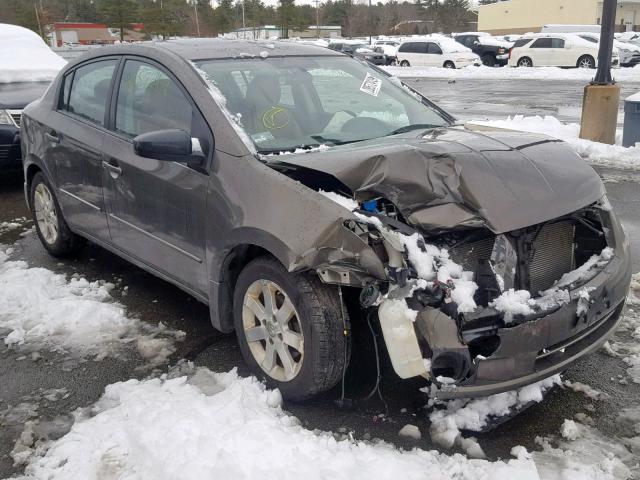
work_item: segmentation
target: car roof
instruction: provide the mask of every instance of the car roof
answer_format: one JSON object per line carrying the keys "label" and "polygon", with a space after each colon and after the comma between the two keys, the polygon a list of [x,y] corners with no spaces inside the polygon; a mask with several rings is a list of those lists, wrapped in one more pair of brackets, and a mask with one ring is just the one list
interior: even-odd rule
{"label": "car roof", "polygon": [[272,56],[280,57],[287,56],[334,56],[343,54],[323,47],[287,41],[250,40],[238,39],[214,38],[197,38],[195,39],[176,39],[157,41],[140,42],[133,44],[123,44],[101,47],[100,52],[101,56],[111,54],[122,54],[129,50],[135,53],[136,47],[150,47],[172,52],[188,60],[216,59],[245,57]]}

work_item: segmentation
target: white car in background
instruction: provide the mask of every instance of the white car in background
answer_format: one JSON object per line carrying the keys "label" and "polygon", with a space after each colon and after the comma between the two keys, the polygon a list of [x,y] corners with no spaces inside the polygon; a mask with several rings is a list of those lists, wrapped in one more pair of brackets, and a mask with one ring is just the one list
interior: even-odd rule
{"label": "white car in background", "polygon": [[[582,38],[576,34],[570,33],[541,33],[537,34],[526,35],[516,41],[510,51],[509,66],[528,67],[534,66],[539,67],[546,66],[592,68],[597,68],[598,45]],[[612,57],[612,66],[618,65],[618,52],[614,51]]]}
{"label": "white car in background", "polygon": [[[620,66],[627,67],[632,67],[640,63],[640,46],[614,39],[613,45],[618,53]],[[599,45],[600,35],[597,33],[584,32],[576,34],[586,40]]]}
{"label": "white car in background", "polygon": [[429,35],[431,36],[409,38],[398,46],[397,59],[397,63],[401,66],[405,67],[414,66],[429,66],[449,68],[460,68],[472,65],[481,65],[480,57],[472,52],[470,49],[462,45],[451,38],[438,35]]}

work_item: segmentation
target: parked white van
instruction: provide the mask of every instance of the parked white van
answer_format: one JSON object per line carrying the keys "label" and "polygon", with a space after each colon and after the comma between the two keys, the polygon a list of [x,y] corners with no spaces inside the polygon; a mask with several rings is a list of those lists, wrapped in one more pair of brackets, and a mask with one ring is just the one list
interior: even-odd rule
{"label": "parked white van", "polygon": [[[528,34],[517,40],[511,50],[508,65],[521,67],[546,66],[592,68],[597,67],[598,49],[598,44],[586,40],[575,34],[550,33]],[[612,65],[618,65],[618,54],[616,48],[612,56]]]}
{"label": "parked white van", "polygon": [[431,35],[423,37],[417,37],[407,38],[399,47],[397,53],[397,63],[401,66],[405,67],[412,66],[432,66],[448,68],[460,68],[472,65],[480,65],[481,63],[479,56],[475,54],[468,48],[462,45],[450,37],[445,37],[441,35]]}

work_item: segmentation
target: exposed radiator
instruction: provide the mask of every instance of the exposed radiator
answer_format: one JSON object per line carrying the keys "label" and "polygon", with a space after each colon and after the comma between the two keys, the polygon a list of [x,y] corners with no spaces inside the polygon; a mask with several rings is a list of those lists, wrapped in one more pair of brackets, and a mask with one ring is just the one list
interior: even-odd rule
{"label": "exposed radiator", "polygon": [[530,264],[530,290],[534,296],[540,291],[550,288],[554,282],[560,279],[563,274],[575,269],[574,254],[575,227],[573,223],[568,221],[545,225],[541,230],[534,243],[533,259]]}
{"label": "exposed radiator", "polygon": [[[532,296],[537,296],[538,292],[548,289],[567,272],[575,269],[575,227],[573,223],[568,221],[544,225],[536,237],[533,247],[533,255],[529,267],[529,279]],[[450,258],[470,270],[475,270],[480,259],[487,260],[491,258],[495,237],[493,236],[462,244],[449,249]]]}

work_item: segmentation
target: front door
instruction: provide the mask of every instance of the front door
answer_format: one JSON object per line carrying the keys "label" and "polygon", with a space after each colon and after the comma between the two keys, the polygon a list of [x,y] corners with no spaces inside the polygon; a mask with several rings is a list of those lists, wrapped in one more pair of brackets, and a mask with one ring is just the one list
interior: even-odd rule
{"label": "front door", "polygon": [[109,235],[103,199],[101,153],[105,136],[105,126],[109,93],[118,59],[112,59],[89,62],[66,74],[57,110],[51,114],[56,117],[48,124],[56,126],[46,132],[47,156],[55,166],[58,193],[57,197],[67,222],[73,227],[100,240],[108,241]]}
{"label": "front door", "polygon": [[132,59],[126,59],[112,105],[112,133],[106,135],[103,151],[103,175],[110,232],[113,244],[133,257],[200,294],[207,294],[207,280],[205,256],[206,197],[208,175],[179,162],[140,157],[133,151],[133,138],[143,133],[171,129],[181,129],[198,139],[205,156],[211,155],[213,140],[211,133],[202,116],[180,84],[159,65]]}

